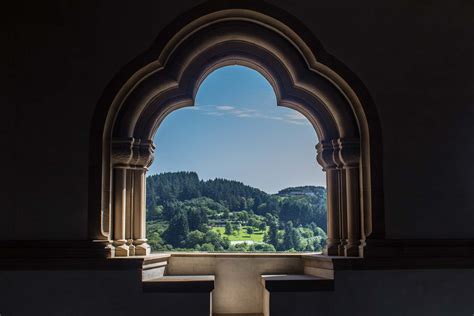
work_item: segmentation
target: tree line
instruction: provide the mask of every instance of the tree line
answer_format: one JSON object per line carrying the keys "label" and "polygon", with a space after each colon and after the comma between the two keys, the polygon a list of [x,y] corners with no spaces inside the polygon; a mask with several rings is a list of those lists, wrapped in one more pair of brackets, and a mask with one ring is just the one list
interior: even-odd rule
{"label": "tree line", "polygon": [[[237,181],[224,179],[200,180],[196,172],[170,172],[147,177],[147,214],[148,236],[150,243],[155,250],[191,250],[214,251],[319,251],[324,246],[326,225],[326,191],[324,187],[311,186],[288,188],[272,195]],[[246,243],[231,243],[229,237],[233,234],[241,231],[249,236],[256,234],[263,234],[263,242],[250,244]],[[224,234],[219,233],[215,227],[225,227]]]}

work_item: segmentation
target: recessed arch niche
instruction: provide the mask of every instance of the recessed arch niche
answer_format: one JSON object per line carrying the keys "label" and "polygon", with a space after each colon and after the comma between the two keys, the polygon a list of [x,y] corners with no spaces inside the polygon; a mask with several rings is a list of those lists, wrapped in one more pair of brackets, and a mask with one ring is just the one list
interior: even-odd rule
{"label": "recessed arch niche", "polygon": [[95,114],[91,133],[89,231],[91,239],[103,243],[108,254],[117,256],[146,255],[150,250],[146,242],[145,221],[145,174],[148,166],[152,163],[155,149],[152,139],[163,119],[174,110],[194,104],[194,99],[200,84],[211,71],[227,65],[242,65],[260,72],[271,84],[275,92],[278,105],[291,108],[303,114],[313,125],[320,141],[317,147],[317,160],[327,174],[328,238],[325,254],[340,256],[365,256],[370,248],[370,243],[384,237],[384,221],[382,203],[381,144],[378,117],[368,93],[356,76],[323,49],[320,43],[294,18],[274,7],[261,3],[219,1],[207,3],[188,12],[165,29],[149,50],[124,67],[105,90]]}

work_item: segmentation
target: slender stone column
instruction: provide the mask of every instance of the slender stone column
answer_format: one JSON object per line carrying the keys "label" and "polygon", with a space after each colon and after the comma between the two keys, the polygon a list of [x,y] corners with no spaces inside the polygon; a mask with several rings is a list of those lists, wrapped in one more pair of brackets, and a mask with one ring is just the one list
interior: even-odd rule
{"label": "slender stone column", "polygon": [[339,213],[339,236],[338,255],[345,256],[345,246],[347,242],[347,210],[346,187],[346,178],[345,173],[343,169],[343,163],[340,159],[340,154],[341,148],[337,139],[331,141],[333,148],[333,160],[336,166],[338,172],[337,195],[339,205],[338,209]]}
{"label": "slender stone column", "polygon": [[113,242],[116,256],[143,255],[148,255],[150,252],[150,247],[147,243],[146,234],[146,225],[145,178],[147,167],[153,162],[154,146],[151,141],[143,141],[139,139],[129,138],[115,138],[112,142],[112,158],[114,173],[113,172],[114,211]]}
{"label": "slender stone column", "polygon": [[146,181],[145,175],[146,169],[138,169],[134,171],[135,194],[134,198],[133,229],[133,237],[135,248],[135,255],[146,255],[150,254],[151,250],[150,246],[147,244],[146,233],[146,191]]}
{"label": "slender stone column", "polygon": [[126,197],[126,209],[125,224],[126,222],[125,229],[125,237],[127,241],[127,245],[129,246],[129,255],[131,256],[135,255],[135,246],[133,243],[133,229],[134,207],[135,209],[134,200],[135,191],[134,174],[134,169],[127,169]]}
{"label": "slender stone column", "polygon": [[360,178],[359,174],[360,162],[360,144],[358,139],[339,139],[340,152],[339,156],[343,164],[346,186],[345,185],[346,190],[347,224],[347,243],[345,246],[345,256],[360,256],[361,252],[360,249],[362,236],[361,235],[361,231],[362,223],[361,219],[360,192]]}
{"label": "slender stone column", "polygon": [[148,255],[151,251],[151,247],[147,244],[146,231],[146,175],[147,167],[150,166],[153,161],[155,147],[152,141],[146,140],[136,140],[134,147],[134,158],[133,162],[134,167],[133,174],[134,188],[133,211],[133,223],[132,227],[133,233],[133,243],[135,247],[135,255]]}
{"label": "slender stone column", "polygon": [[334,149],[332,143],[329,141],[322,141],[316,146],[317,150],[317,160],[326,173],[327,185],[327,235],[326,246],[324,250],[324,254],[334,256],[339,255],[340,237],[340,203],[338,186],[339,188],[340,171],[334,161],[333,156]]}
{"label": "slender stone column", "polygon": [[126,178],[127,170],[123,168],[114,168],[114,217],[113,234],[115,250],[115,256],[129,256],[129,248],[125,234],[126,224]]}

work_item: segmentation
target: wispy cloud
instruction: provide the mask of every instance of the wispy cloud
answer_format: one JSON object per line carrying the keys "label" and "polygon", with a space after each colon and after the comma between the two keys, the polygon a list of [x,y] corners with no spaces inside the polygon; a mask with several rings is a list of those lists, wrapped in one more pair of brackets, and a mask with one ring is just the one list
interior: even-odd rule
{"label": "wispy cloud", "polygon": [[287,119],[292,120],[296,120],[305,121],[308,119],[300,113],[296,111],[293,111],[293,112],[286,115],[285,116]]}
{"label": "wispy cloud", "polygon": [[231,116],[248,119],[257,118],[275,120],[297,125],[302,125],[307,124],[307,119],[303,115],[298,112],[290,113],[280,116],[272,114],[271,115],[260,111],[253,108],[241,107],[238,108],[230,105],[199,105],[197,109],[201,110],[203,114],[214,116]]}
{"label": "wispy cloud", "polygon": [[219,105],[214,107],[218,110],[226,111],[230,111],[236,109],[232,106],[226,105]]}
{"label": "wispy cloud", "polygon": [[306,125],[307,123],[303,121],[291,120],[287,120],[285,121],[291,124],[300,125]]}

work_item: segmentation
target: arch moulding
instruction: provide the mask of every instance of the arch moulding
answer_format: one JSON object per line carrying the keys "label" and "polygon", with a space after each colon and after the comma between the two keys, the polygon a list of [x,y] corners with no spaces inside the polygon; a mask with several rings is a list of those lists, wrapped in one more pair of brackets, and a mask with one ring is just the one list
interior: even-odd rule
{"label": "arch moulding", "polygon": [[325,254],[340,256],[363,256],[369,253],[371,243],[384,238],[384,221],[382,203],[381,154],[380,129],[376,111],[364,86],[344,65],[325,52],[321,45],[304,26],[287,14],[265,4],[234,3],[225,1],[208,3],[191,11],[175,21],[160,34],[150,50],[139,56],[124,68],[109,85],[99,103],[92,127],[91,150],[89,227],[90,239],[103,244],[108,254],[117,256],[144,255],[149,253],[145,229],[145,174],[153,159],[155,148],[152,139],[160,124],[167,115],[176,109],[194,105],[194,99],[200,84],[210,72],[220,67],[236,64],[249,67],[261,73],[271,84],[275,92],[278,105],[291,108],[303,114],[313,125],[320,141],[317,147],[317,160],[327,174],[328,236]]}

